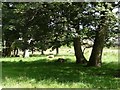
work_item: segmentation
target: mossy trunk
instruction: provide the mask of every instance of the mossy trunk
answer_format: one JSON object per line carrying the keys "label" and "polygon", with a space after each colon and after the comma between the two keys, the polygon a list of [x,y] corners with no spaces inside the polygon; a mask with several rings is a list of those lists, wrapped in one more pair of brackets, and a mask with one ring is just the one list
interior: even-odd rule
{"label": "mossy trunk", "polygon": [[87,61],[84,56],[81,48],[80,38],[79,37],[75,37],[77,38],[74,38],[73,45],[74,43],[74,48],[76,59],[76,63],[79,63],[83,64],[87,62]]}
{"label": "mossy trunk", "polygon": [[106,21],[107,16],[106,18],[104,14],[106,13],[103,13],[104,16],[101,16],[101,22],[99,26],[97,32],[96,30],[96,35],[93,47],[91,55],[89,61],[88,66],[101,66],[102,62],[101,57],[102,59],[102,54],[105,41],[105,38],[107,34],[108,27],[106,22],[107,20]]}

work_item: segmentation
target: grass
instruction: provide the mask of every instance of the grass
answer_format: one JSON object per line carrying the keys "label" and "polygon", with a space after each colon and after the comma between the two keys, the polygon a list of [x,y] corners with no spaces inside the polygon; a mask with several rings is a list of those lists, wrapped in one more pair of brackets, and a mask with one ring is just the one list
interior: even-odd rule
{"label": "grass", "polygon": [[[52,59],[47,58],[47,56],[41,56],[25,58],[19,57],[13,58],[15,57],[9,58],[1,58],[2,62],[3,60],[2,67],[2,86],[6,88],[50,88],[89,88],[114,89],[120,89],[120,78],[115,76],[117,72],[118,66],[118,54],[116,50],[117,49],[104,49],[103,58],[103,63],[102,67],[84,67],[84,66],[79,64],[75,64],[75,58],[73,54],[69,54],[68,52],[65,52],[70,49],[68,47],[67,50],[62,50],[65,48],[61,48],[61,50],[60,54],[54,58]],[[58,57],[62,57],[66,59],[68,61],[64,63],[54,62]],[[85,53],[86,58],[89,58],[90,54],[90,49],[87,49]]]}

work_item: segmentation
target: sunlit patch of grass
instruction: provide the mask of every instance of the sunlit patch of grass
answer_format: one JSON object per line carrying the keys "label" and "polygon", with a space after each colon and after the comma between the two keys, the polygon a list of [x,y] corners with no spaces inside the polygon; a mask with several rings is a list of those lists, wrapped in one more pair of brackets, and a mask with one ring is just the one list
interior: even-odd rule
{"label": "sunlit patch of grass", "polygon": [[[110,47],[110,49],[106,48],[103,49],[102,58],[102,62],[107,62],[105,63],[109,62],[107,63],[114,62],[118,62],[118,49],[114,48],[111,49]],[[85,54],[84,54],[87,60],[89,60],[89,58],[91,54],[92,49],[90,48],[89,48],[85,50]]]}
{"label": "sunlit patch of grass", "polygon": [[117,52],[113,53],[115,52],[103,52],[103,54],[102,58],[103,62],[118,62],[118,57],[119,59],[118,54]]}

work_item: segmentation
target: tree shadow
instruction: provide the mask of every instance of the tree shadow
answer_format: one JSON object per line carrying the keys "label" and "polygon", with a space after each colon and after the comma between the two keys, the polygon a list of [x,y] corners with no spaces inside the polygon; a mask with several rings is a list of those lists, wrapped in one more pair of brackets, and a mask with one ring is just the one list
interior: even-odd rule
{"label": "tree shadow", "polygon": [[[50,80],[55,80],[59,83],[77,83],[81,82],[86,83],[91,85],[95,88],[110,88],[108,87],[115,88],[120,88],[117,84],[118,83],[114,76],[115,71],[116,73],[116,68],[109,67],[107,67],[111,65],[112,66],[116,65],[116,63],[111,63],[107,64],[105,63],[104,62],[103,67],[96,68],[94,67],[84,67],[83,65],[77,64],[70,62],[63,63],[57,62],[54,61],[56,60],[50,61],[49,61],[45,59],[41,59],[37,60],[29,62],[22,61],[22,60],[18,62],[14,62],[6,61],[2,62],[2,75],[3,82],[6,78],[11,78],[16,80],[20,77],[27,77],[29,79],[35,79],[37,83],[42,80],[47,80],[52,79]],[[69,60],[70,59],[66,60],[69,61]]]}

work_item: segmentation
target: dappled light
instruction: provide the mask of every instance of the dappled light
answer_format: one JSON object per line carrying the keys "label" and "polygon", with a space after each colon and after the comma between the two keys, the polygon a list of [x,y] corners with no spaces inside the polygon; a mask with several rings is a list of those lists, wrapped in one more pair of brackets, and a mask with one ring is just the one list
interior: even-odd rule
{"label": "dappled light", "polygon": [[[120,78],[117,78],[114,76],[117,70],[117,66],[116,68],[114,67],[118,64],[116,63],[105,63],[104,62],[103,67],[85,67],[84,65],[76,64],[72,62],[68,62],[71,60],[69,59],[68,58],[66,63],[55,62],[55,60],[51,61],[49,61],[46,59],[41,59],[41,57],[40,56],[38,60],[30,61],[31,62],[25,61],[11,61],[13,62],[7,61],[3,61],[2,65],[3,67],[3,72],[2,70],[3,78],[3,85],[4,87],[8,87],[10,83],[11,87],[16,87],[16,82],[18,85],[17,87],[19,87],[25,83],[26,81],[27,83],[26,85],[32,84],[31,85],[30,87],[37,87],[44,85],[48,85],[47,87],[51,87],[49,84],[54,86],[53,87],[60,87],[61,87],[61,84],[63,84],[62,87],[68,87],[67,84],[70,87],[92,88],[120,88],[117,83]],[[8,81],[11,80],[11,83]]]}
{"label": "dappled light", "polygon": [[5,88],[22,88],[20,87],[27,88],[78,88],[111,89],[120,89],[120,68],[118,64],[118,49],[120,45],[119,41],[120,37],[117,35],[119,32],[118,23],[120,20],[117,16],[119,13],[118,11],[114,11],[119,7],[119,3],[113,2],[33,2],[18,2],[20,3],[12,2],[8,2],[6,1],[1,3],[2,11],[2,18],[0,18],[2,22],[1,26],[2,30],[0,46],[0,52],[2,64],[2,86]]}

